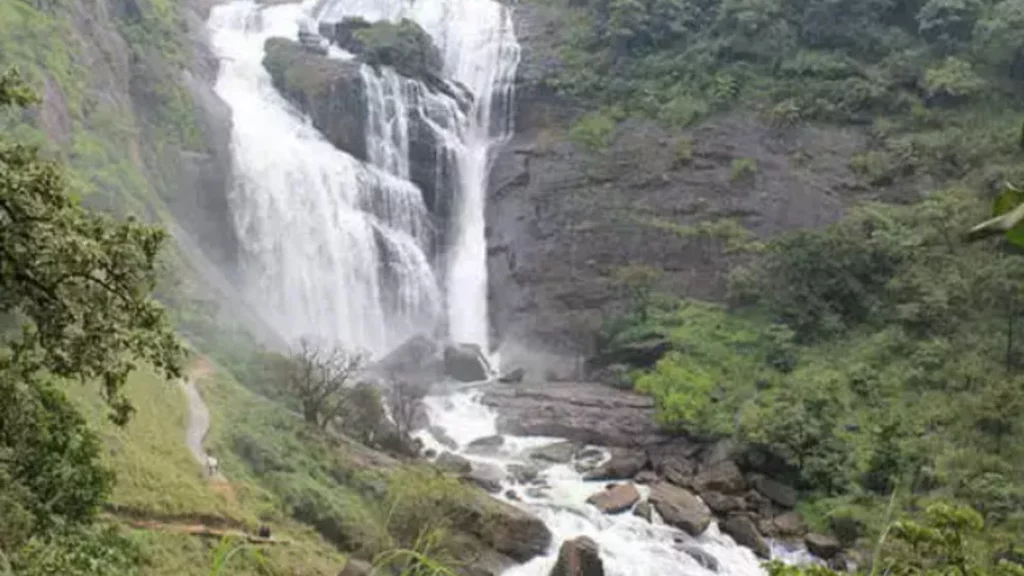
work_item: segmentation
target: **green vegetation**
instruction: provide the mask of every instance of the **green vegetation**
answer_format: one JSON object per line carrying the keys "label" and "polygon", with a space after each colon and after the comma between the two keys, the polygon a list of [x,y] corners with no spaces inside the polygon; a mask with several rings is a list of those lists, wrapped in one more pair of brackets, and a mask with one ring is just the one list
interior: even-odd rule
{"label": "green vegetation", "polygon": [[348,17],[336,26],[336,40],[342,47],[359,56],[370,66],[388,66],[408,77],[424,79],[441,77],[443,65],[441,54],[428,33],[412,20],[404,19],[396,23],[384,20],[371,23],[359,17]]}
{"label": "green vegetation", "polygon": [[972,193],[950,189],[912,206],[869,204],[852,211],[841,223],[823,230],[794,232],[769,242],[752,262],[733,271],[730,307],[652,298],[659,306],[608,325],[606,351],[649,340],[656,333],[670,341],[670,350],[652,369],[633,373],[636,388],[655,397],[659,421],[668,428],[735,437],[783,459],[806,496],[802,508],[811,524],[841,533],[843,525],[861,526],[845,537],[866,544],[884,528],[879,522],[886,498],[900,483],[908,487],[899,500],[901,510],[940,498],[971,506],[983,516],[985,545],[995,549],[1024,535],[1024,469],[1022,403],[1024,356],[1018,327],[1024,286],[1024,260],[1005,242],[965,242],[964,233],[986,216]]}
{"label": "green vegetation", "polygon": [[737,158],[732,161],[730,165],[730,180],[735,182],[751,178],[757,173],[758,165],[756,160],[752,158]]}

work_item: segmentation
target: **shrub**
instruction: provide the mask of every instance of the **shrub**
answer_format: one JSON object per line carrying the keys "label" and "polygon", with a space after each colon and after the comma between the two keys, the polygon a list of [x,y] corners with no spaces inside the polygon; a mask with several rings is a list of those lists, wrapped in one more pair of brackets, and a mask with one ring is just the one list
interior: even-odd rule
{"label": "shrub", "polygon": [[730,169],[730,180],[737,181],[753,177],[757,172],[758,168],[758,164],[756,160],[752,158],[739,158],[731,160]]}
{"label": "shrub", "polygon": [[570,141],[590,152],[599,152],[607,149],[613,141],[616,128],[616,121],[606,112],[602,111],[587,114],[578,119],[570,129],[569,134]]}

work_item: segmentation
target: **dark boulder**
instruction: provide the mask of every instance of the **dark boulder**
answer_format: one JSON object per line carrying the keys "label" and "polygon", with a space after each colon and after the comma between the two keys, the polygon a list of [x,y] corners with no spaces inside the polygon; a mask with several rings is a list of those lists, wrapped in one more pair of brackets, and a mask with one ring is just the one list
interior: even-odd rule
{"label": "dark boulder", "polygon": [[731,460],[722,460],[701,471],[693,482],[700,492],[711,491],[727,494],[735,494],[743,492],[746,487],[746,482],[738,466]]}
{"label": "dark boulder", "polygon": [[722,515],[726,515],[731,513],[745,510],[745,503],[742,497],[721,494],[720,492],[706,491],[699,493],[702,499],[715,514]]}
{"label": "dark boulder", "polygon": [[775,517],[771,522],[775,534],[785,537],[801,537],[806,533],[807,527],[799,513],[790,511]]}
{"label": "dark boulder", "polygon": [[711,512],[698,498],[684,488],[678,487],[666,482],[659,482],[651,487],[649,500],[659,514],[667,524],[683,530],[693,536],[699,536],[707,529],[711,522]]}
{"label": "dark boulder", "polygon": [[560,548],[556,564],[550,573],[550,576],[604,576],[605,572],[600,557],[598,545],[591,539],[585,536],[581,536],[574,539],[565,541]]}
{"label": "dark boulder", "polygon": [[833,537],[826,535],[811,533],[805,536],[804,541],[808,550],[817,557],[825,560],[829,560],[836,556],[842,549],[840,543]]}
{"label": "dark boulder", "polygon": [[526,562],[535,557],[544,554],[550,545],[552,537],[551,532],[540,519],[517,507],[481,494],[479,499],[470,504],[470,512],[461,524],[461,528],[478,537],[486,544],[495,550],[519,562]]}
{"label": "dark boulder", "polygon": [[502,491],[502,487],[501,483],[504,479],[504,473],[500,467],[492,464],[477,462],[472,462],[470,471],[462,476],[464,479],[478,486],[489,493],[496,494]]}
{"label": "dark boulder", "polygon": [[565,442],[559,442],[538,448],[534,450],[530,453],[530,458],[536,460],[558,464],[567,463],[571,461],[577,449],[577,444],[567,441]]}
{"label": "dark boulder", "polygon": [[758,476],[754,478],[754,486],[757,491],[779,505],[786,508],[792,508],[796,506],[798,497],[797,491],[792,487],[767,477],[763,476]]}
{"label": "dark boulder", "polygon": [[378,361],[372,364],[369,369],[381,375],[394,376],[408,380],[413,379],[420,374],[424,377],[435,377],[440,375],[438,371],[439,365],[438,360],[440,349],[436,341],[423,334],[419,334],[411,337],[390,352]]}
{"label": "dark boulder", "polygon": [[726,534],[732,537],[737,543],[750,549],[760,558],[770,558],[770,549],[754,523],[747,515],[732,515],[720,524],[721,531]]}
{"label": "dark boulder", "polygon": [[539,468],[536,466],[528,464],[510,464],[508,467],[508,471],[510,475],[517,483],[524,484],[532,482],[538,478],[539,474]]}
{"label": "dark boulder", "polygon": [[634,516],[641,518],[649,522],[653,522],[653,506],[647,501],[640,501],[636,506],[633,512]]}
{"label": "dark boulder", "polygon": [[607,462],[585,475],[586,480],[616,480],[631,479],[647,466],[648,462],[646,454],[641,451],[634,451],[626,449],[617,449],[612,451],[611,457]]}
{"label": "dark boulder", "polygon": [[625,483],[613,486],[603,491],[594,494],[589,497],[586,502],[593,505],[606,514],[618,514],[627,511],[640,499],[640,495],[635,485],[631,483]]}
{"label": "dark boulder", "polygon": [[494,435],[472,440],[467,447],[467,451],[477,454],[494,454],[505,442],[504,436],[499,435]]}
{"label": "dark boulder", "polygon": [[461,382],[474,382],[486,380],[489,376],[490,368],[479,346],[472,344],[456,344],[447,346],[444,351],[444,367],[446,375]]}

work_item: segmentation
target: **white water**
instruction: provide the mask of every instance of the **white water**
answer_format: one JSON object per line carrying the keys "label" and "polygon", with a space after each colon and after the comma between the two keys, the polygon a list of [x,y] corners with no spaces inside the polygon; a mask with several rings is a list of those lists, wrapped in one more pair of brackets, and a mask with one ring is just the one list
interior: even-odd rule
{"label": "white water", "polygon": [[366,166],[332,146],[276,92],[262,64],[264,42],[271,37],[297,38],[302,8],[296,4],[261,9],[252,0],[241,0],[214,8],[209,23],[214,49],[222,64],[215,90],[233,112],[232,145],[236,182],[228,197],[243,251],[243,276],[248,298],[289,342],[308,336],[380,353],[418,331],[432,329],[440,310],[440,298],[436,280],[424,252],[427,213],[418,189],[405,180]]}
{"label": "white water", "polygon": [[[323,21],[338,21],[347,16],[360,16],[370,21],[412,19],[430,34],[443,56],[445,76],[465,86],[473,97],[472,107],[465,115],[454,105],[437,104],[446,99],[435,96],[425,105],[421,102],[395,110],[394,121],[387,125],[383,141],[395,144],[391,147],[401,157],[403,146],[407,158],[408,140],[402,141],[402,131],[408,132],[408,110],[414,108],[434,125],[447,152],[454,160],[457,175],[452,236],[447,246],[445,278],[448,328],[452,340],[479,344],[484,351],[488,349],[488,315],[484,201],[493,148],[512,134],[511,105],[515,74],[519,59],[519,47],[515,39],[509,10],[494,0],[322,0],[316,7],[314,16]],[[381,75],[382,97],[370,110],[386,110],[388,96],[404,91],[394,72],[385,70]],[[408,177],[408,167],[389,160],[396,154],[388,152],[373,160],[375,164],[399,176]],[[399,125],[404,116],[406,125]]]}

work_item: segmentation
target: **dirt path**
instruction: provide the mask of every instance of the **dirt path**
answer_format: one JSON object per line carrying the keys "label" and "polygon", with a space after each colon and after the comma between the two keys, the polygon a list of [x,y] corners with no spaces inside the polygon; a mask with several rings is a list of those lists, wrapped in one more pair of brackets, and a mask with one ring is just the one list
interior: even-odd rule
{"label": "dirt path", "polygon": [[[212,368],[205,359],[199,359],[191,368],[182,383],[188,403],[189,413],[189,420],[186,432],[186,444],[196,460],[205,471],[207,463],[208,454],[203,446],[203,442],[210,425],[210,416],[209,411],[196,386],[196,382],[210,373]],[[218,470],[211,480],[215,482],[226,482],[226,480]]]}

